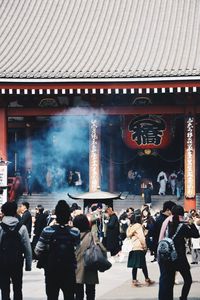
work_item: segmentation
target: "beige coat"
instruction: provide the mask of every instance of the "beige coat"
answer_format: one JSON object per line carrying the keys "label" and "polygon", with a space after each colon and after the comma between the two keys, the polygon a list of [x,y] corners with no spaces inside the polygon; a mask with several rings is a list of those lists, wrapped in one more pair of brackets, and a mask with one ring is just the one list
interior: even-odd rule
{"label": "beige coat", "polygon": [[98,276],[98,272],[96,271],[91,271],[85,270],[84,265],[84,254],[85,250],[89,247],[90,244],[92,239],[92,235],[91,232],[86,233],[81,233],[81,242],[80,246],[76,249],[77,267],[76,272],[76,282],[80,284],[95,284],[99,283]]}
{"label": "beige coat", "polygon": [[131,238],[132,242],[133,251],[141,250],[144,251],[147,249],[145,237],[142,225],[138,223],[134,224],[130,224],[127,230],[127,237]]}

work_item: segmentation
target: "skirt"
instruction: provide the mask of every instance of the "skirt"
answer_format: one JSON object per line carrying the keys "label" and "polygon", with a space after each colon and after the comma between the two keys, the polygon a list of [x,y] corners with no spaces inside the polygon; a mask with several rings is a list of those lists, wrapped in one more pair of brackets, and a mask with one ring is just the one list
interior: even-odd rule
{"label": "skirt", "polygon": [[141,250],[136,250],[138,251],[131,251],[129,254],[127,266],[129,268],[139,268],[143,269],[146,265],[145,252]]}

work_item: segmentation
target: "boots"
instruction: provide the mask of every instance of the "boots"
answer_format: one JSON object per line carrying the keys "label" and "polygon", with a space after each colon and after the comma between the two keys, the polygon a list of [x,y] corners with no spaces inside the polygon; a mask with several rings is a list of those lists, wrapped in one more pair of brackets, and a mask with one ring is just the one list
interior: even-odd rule
{"label": "boots", "polygon": [[152,280],[148,278],[149,279],[145,279],[145,285],[148,286],[152,285],[156,282],[154,281],[152,281]]}
{"label": "boots", "polygon": [[132,287],[141,287],[141,283],[137,280],[132,280]]}

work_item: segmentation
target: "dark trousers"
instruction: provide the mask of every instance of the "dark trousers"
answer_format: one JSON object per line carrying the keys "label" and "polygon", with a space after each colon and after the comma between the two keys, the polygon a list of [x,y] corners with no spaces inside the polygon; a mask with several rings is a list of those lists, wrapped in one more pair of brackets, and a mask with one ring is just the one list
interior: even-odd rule
{"label": "dark trousers", "polygon": [[179,271],[182,277],[183,277],[184,283],[182,289],[181,298],[179,299],[183,300],[187,300],[187,297],[189,293],[192,282],[192,280],[191,273],[189,268],[179,268]]}
{"label": "dark trousers", "polygon": [[[86,288],[86,294],[87,300],[95,300],[95,284],[85,284]],[[84,284],[76,284],[76,298],[74,299],[79,300],[83,300],[84,298]]]}
{"label": "dark trousers", "polygon": [[159,294],[158,299],[161,300],[173,300],[173,290],[175,278],[175,269],[173,265],[169,263],[165,262],[166,263],[159,263],[160,270],[159,289]]}
{"label": "dark trousers", "polygon": [[46,290],[47,300],[57,300],[59,296],[59,292],[60,290],[62,291],[64,296],[64,300],[74,300],[75,286],[75,274],[76,273],[72,272],[70,274],[55,272],[51,272],[45,271],[45,276]]}
{"label": "dark trousers", "polygon": [[19,268],[9,270],[9,268],[5,269],[6,270],[1,269],[1,277],[0,279],[2,300],[10,300],[10,284],[12,280],[13,288],[14,300],[21,300],[23,299],[22,292],[22,285],[23,267],[21,266],[17,267]]}
{"label": "dark trousers", "polygon": [[[132,271],[132,279],[135,280],[137,279],[137,268],[133,268]],[[146,264],[145,267],[142,268],[142,269],[145,279],[148,279],[148,272]]]}

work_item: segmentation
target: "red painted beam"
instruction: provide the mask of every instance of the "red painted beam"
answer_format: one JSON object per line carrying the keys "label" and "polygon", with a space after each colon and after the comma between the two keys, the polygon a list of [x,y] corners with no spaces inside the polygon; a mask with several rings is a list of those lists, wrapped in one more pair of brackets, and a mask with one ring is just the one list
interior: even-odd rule
{"label": "red painted beam", "polygon": [[[7,113],[9,117],[36,116],[45,116],[64,115],[62,116],[69,115],[76,115],[78,116],[94,114],[103,115],[124,115],[147,114],[185,114],[185,106],[145,106],[137,107],[133,106],[129,107],[122,107],[115,107],[93,108],[71,108],[67,109],[59,108],[8,108]],[[200,106],[198,106],[198,112],[200,112]]]}
{"label": "red painted beam", "polygon": [[125,81],[127,82],[63,82],[49,82],[39,83],[35,82],[25,83],[27,82],[21,83],[0,83],[0,89],[37,89],[35,90],[44,89],[129,89],[133,88],[137,89],[142,88],[159,88],[182,87],[200,87],[200,81],[195,80],[193,81],[166,81],[148,82],[144,80],[143,82],[131,82]]}

